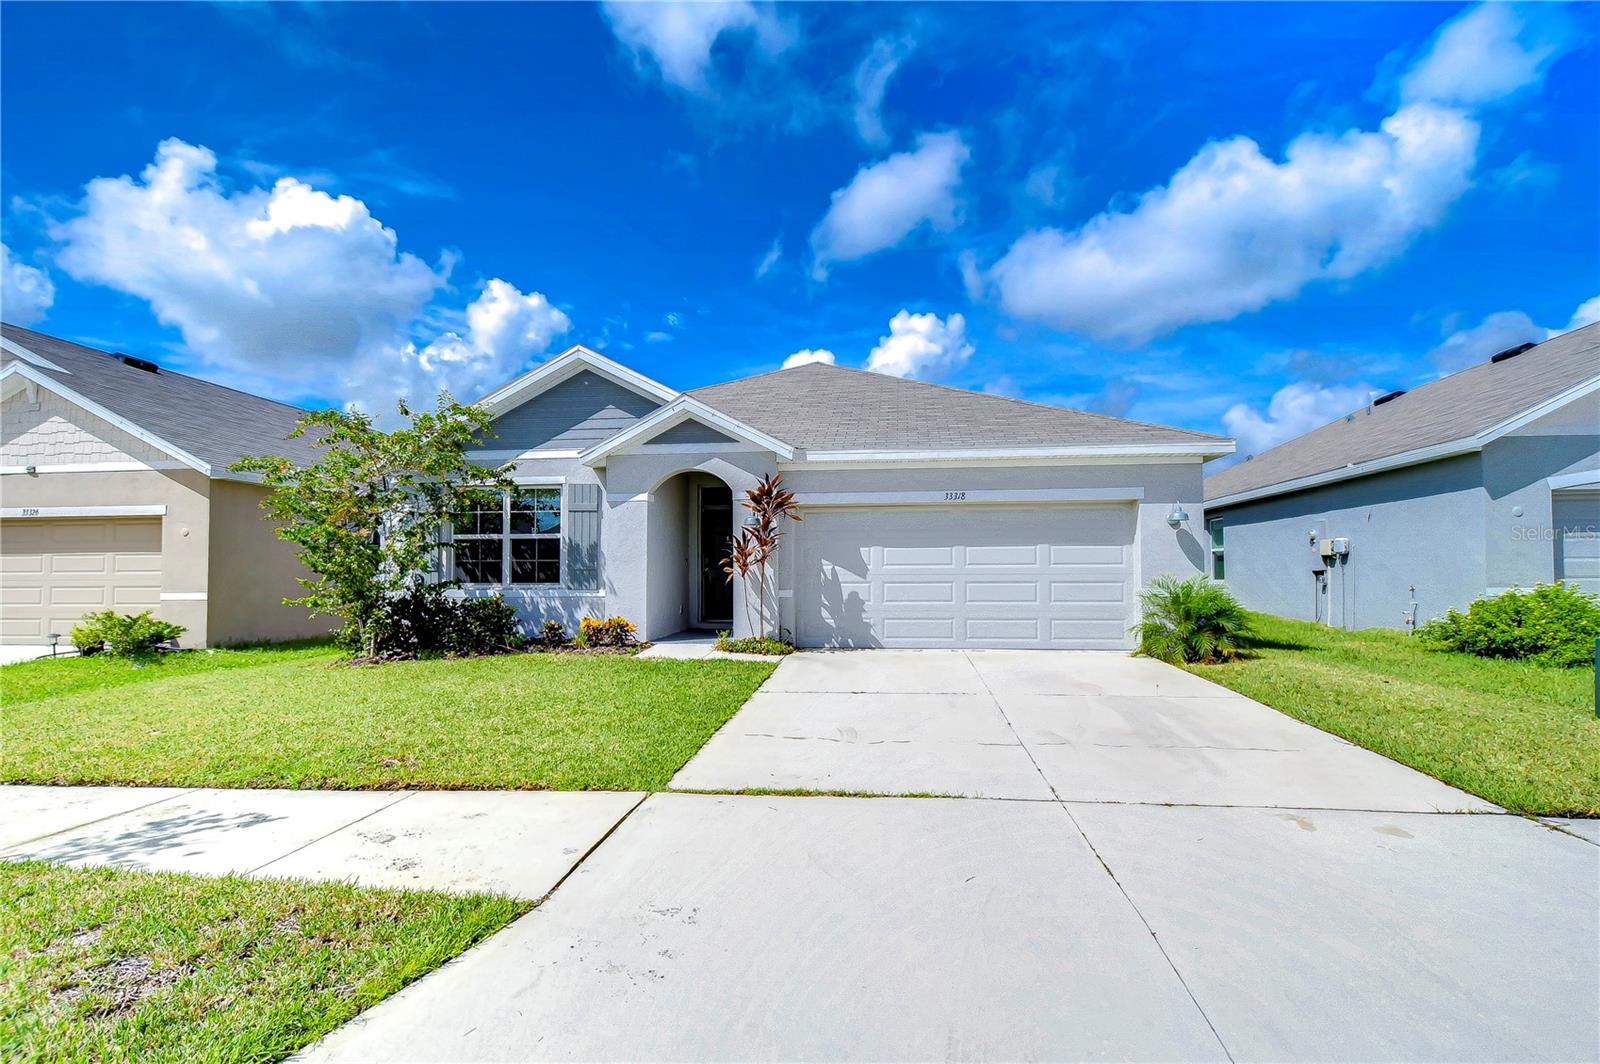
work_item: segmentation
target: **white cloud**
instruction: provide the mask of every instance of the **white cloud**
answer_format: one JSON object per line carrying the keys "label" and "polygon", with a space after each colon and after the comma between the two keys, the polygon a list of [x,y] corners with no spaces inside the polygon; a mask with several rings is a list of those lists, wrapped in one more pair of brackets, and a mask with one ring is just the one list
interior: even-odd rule
{"label": "white cloud", "polygon": [[913,314],[903,309],[889,321],[889,335],[881,337],[877,346],[870,352],[865,369],[899,377],[925,377],[946,371],[966,361],[976,349],[966,339],[964,315],[953,313],[943,322],[933,313]]}
{"label": "white cloud", "polygon": [[802,349],[788,356],[783,362],[781,368],[786,369],[808,364],[817,363],[831,365],[836,365],[836,357],[832,351],[825,349]]}
{"label": "white cloud", "polygon": [[1226,320],[1298,294],[1308,283],[1349,278],[1394,259],[1421,233],[1438,223],[1452,203],[1469,187],[1478,154],[1479,125],[1468,110],[1537,82],[1564,45],[1566,15],[1497,5],[1474,7],[1442,28],[1429,50],[1402,76],[1402,105],[1373,131],[1306,132],[1290,141],[1280,162],[1267,157],[1256,142],[1244,136],[1207,143],[1162,186],[1147,191],[1130,211],[1105,211],[1074,231],[1042,228],[1023,234],[991,270],[1004,308],[1013,315],[1105,340],[1142,341],[1188,324]]}
{"label": "white cloud", "polygon": [[504,381],[571,324],[541,293],[524,293],[505,281],[493,278],[461,316],[461,327],[420,347],[410,340],[420,320],[454,316],[430,304],[446,277],[398,247],[397,237],[356,198],[328,194],[294,178],[281,178],[270,188],[226,189],[217,176],[217,158],[207,149],[169,138],[139,177],[98,178],[88,183],[78,214],[50,231],[62,245],[56,261],[72,276],[144,298],[161,321],[180,330],[191,353],[251,388],[269,381],[300,394],[311,390],[352,402],[387,418],[400,395],[424,404],[442,387],[465,399]]}
{"label": "white cloud", "polygon": [[855,70],[854,81],[855,100],[852,115],[857,134],[865,144],[875,147],[882,147],[890,141],[882,120],[882,104],[889,83],[911,48],[910,42],[905,40],[878,39]]}
{"label": "white cloud", "polygon": [[1463,106],[1476,106],[1498,100],[1542,81],[1547,67],[1566,49],[1571,34],[1564,14],[1556,7],[1502,3],[1484,3],[1469,9],[1441,27],[1422,56],[1400,80],[1400,93],[1403,103],[1423,100]]}
{"label": "white cloud", "polygon": [[0,243],[0,318],[17,325],[29,325],[41,320],[54,301],[55,291],[52,281],[44,270],[13,259],[11,251],[4,243]]}
{"label": "white cloud", "polygon": [[781,28],[769,9],[758,9],[755,4],[741,0],[726,2],[612,2],[603,3],[602,10],[614,34],[629,49],[641,70],[653,65],[665,82],[690,92],[702,93],[709,89],[708,74],[713,64],[713,46],[724,33],[753,32],[760,47],[769,54],[782,50],[787,42]]}
{"label": "white cloud", "polygon": [[539,292],[525,293],[498,277],[487,282],[478,297],[466,308],[464,334],[449,331],[421,348],[409,344],[399,364],[400,376],[386,381],[370,381],[356,399],[366,409],[387,409],[372,399],[373,390],[391,397],[408,396],[421,402],[432,397],[428,392],[447,386],[458,399],[471,400],[507,381],[525,368],[529,361],[549,348],[554,338],[570,329],[570,318]]}
{"label": "white cloud", "polygon": [[983,298],[986,288],[986,282],[982,271],[979,266],[976,252],[970,249],[965,249],[959,253],[957,260],[964,292],[970,301],[977,302]]}
{"label": "white cloud", "polygon": [[1566,332],[1595,322],[1600,321],[1600,294],[1584,302],[1577,307],[1566,326]]}
{"label": "white cloud", "polygon": [[1419,232],[1437,222],[1447,206],[1468,186],[1478,140],[1478,125],[1459,111],[1415,103],[1386,118],[1378,132],[1304,133],[1291,142],[1281,163],[1270,159],[1246,136],[1208,144],[1163,186],[1147,192],[1130,213],[1103,212],[1072,233],[1050,228],[1025,233],[990,271],[1009,313],[1101,339],[1141,341],[1189,323],[1225,320],[1293,295],[1312,280],[1349,278],[1396,255]]}
{"label": "white cloud", "polygon": [[1479,363],[1499,352],[1526,342],[1541,342],[1552,335],[1551,330],[1536,325],[1525,313],[1517,311],[1491,313],[1476,327],[1456,331],[1430,353],[1429,358],[1441,374],[1449,374]]}
{"label": "white cloud", "polygon": [[957,188],[970,151],[958,133],[948,132],[920,136],[916,150],[893,154],[889,158],[861,169],[848,185],[833,192],[829,209],[810,237],[814,260],[813,276],[824,280],[831,263],[858,259],[896,245],[924,223],[942,231],[955,227],[958,213]]}
{"label": "white cloud", "polygon": [[780,233],[774,240],[757,265],[754,276],[759,279],[765,277],[778,265],[782,258],[782,238]]}
{"label": "white cloud", "polygon": [[1235,404],[1223,414],[1222,421],[1228,434],[1237,438],[1239,454],[1257,454],[1287,440],[1328,423],[1365,405],[1374,391],[1366,384],[1326,387],[1302,380],[1285,386],[1272,395],[1265,414],[1246,404]]}

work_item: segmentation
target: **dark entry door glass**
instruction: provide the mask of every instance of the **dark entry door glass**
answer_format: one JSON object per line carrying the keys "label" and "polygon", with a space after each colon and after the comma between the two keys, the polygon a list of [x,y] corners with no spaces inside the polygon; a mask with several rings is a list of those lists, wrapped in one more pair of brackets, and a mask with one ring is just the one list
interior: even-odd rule
{"label": "dark entry door glass", "polygon": [[730,624],[732,619],[732,586],[723,570],[723,561],[728,555],[733,529],[731,489],[724,487],[704,486],[700,490],[700,533],[699,556],[700,578],[700,622],[710,624]]}

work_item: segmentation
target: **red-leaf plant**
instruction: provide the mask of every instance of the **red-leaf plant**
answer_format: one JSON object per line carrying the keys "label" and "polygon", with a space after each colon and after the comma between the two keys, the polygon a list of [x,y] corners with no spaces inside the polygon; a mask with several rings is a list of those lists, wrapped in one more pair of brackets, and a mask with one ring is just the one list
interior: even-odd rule
{"label": "red-leaf plant", "polygon": [[[730,582],[737,576],[748,583],[752,574],[756,576],[759,625],[752,625],[761,638],[766,638],[769,630],[766,603],[769,567],[776,554],[783,535],[782,520],[787,518],[798,522],[802,519],[795,501],[794,493],[781,487],[781,474],[769,474],[761,479],[756,486],[748,490],[743,505],[753,516],[753,521],[744,525],[732,542],[729,554],[722,564]],[[748,619],[749,602],[747,595],[746,607]]]}

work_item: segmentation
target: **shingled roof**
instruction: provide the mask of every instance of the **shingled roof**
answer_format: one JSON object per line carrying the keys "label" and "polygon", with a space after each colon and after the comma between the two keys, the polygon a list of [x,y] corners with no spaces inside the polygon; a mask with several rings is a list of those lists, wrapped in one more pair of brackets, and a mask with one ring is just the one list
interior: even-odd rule
{"label": "shingled roof", "polygon": [[1268,489],[1281,485],[1291,491],[1299,480],[1422,449],[1468,440],[1600,375],[1600,322],[1565,333],[1498,362],[1488,361],[1417,387],[1379,405],[1371,405],[1214,474],[1204,481],[1207,501],[1248,493],[1276,494]]}
{"label": "shingled roof", "polygon": [[317,456],[308,440],[286,438],[305,410],[163,368],[156,373],[129,365],[116,355],[9,324],[0,324],[0,335],[58,368],[25,358],[19,359],[11,349],[0,349],[0,367],[19,360],[42,375],[209,465],[211,475],[220,475],[234,462],[248,455],[275,454],[306,464]]}
{"label": "shingled roof", "polygon": [[1023,448],[1164,445],[1193,448],[1197,453],[1222,454],[1231,450],[1231,441],[1223,437],[969,391],[821,363],[813,363],[692,390],[686,394],[754,428],[808,451],[918,451],[981,448],[1010,449]]}

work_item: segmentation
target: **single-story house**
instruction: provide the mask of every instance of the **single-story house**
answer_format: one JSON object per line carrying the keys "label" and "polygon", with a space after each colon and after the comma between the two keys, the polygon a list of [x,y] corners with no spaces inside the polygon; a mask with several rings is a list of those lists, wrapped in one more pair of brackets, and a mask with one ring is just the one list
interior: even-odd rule
{"label": "single-story house", "polygon": [[301,590],[294,580],[304,573],[290,545],[276,538],[259,507],[265,490],[253,477],[228,472],[228,466],[244,455],[268,453],[309,461],[313,449],[286,437],[304,411],[166,369],[142,358],[112,354],[7,324],[0,327],[0,644],[42,644],[58,636],[64,648],[71,628],[85,613],[112,607],[123,613],[146,610],[187,628],[182,644],[200,646],[286,639],[327,633],[329,624],[281,601]]}
{"label": "single-story house", "polygon": [[1205,478],[1205,495],[1212,570],[1248,608],[1350,628],[1407,627],[1509,588],[1563,581],[1600,593],[1600,323],[1541,342],[1509,349],[1480,364],[1408,391],[1377,396],[1364,408]]}
{"label": "single-story house", "polygon": [[1209,564],[1201,503],[1203,463],[1234,448],[1226,438],[814,363],[681,392],[585,348],[573,347],[481,399],[495,430],[473,457],[484,464],[510,463],[519,490],[496,511],[477,513],[454,524],[445,556],[469,593],[500,593],[531,623],[622,614],[651,641],[691,628],[753,631],[756,591],[728,580],[721,567],[747,490],[773,472],[796,494],[802,521],[789,523],[767,596],[770,616],[802,646],[1129,649],[1139,590],[1159,574],[1194,574]]}

